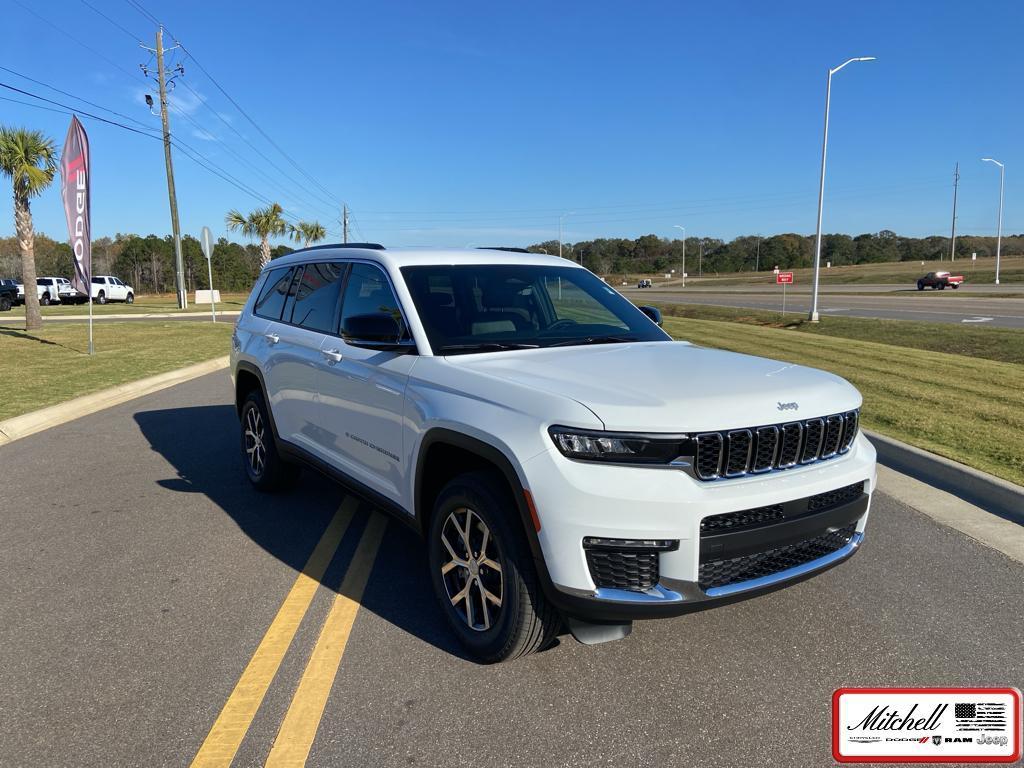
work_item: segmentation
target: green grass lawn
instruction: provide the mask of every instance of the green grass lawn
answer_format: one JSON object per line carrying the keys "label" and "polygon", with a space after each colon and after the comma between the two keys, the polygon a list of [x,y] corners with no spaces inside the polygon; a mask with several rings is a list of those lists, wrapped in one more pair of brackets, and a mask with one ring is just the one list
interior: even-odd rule
{"label": "green grass lawn", "polygon": [[[174,294],[139,295],[133,304],[114,302],[105,305],[93,304],[94,316],[115,314],[176,313],[180,311],[177,306],[177,298]],[[57,304],[39,308],[43,316],[53,316],[87,314],[89,310],[88,304]],[[217,311],[241,311],[248,297],[247,293],[223,293],[221,302],[217,303]],[[24,305],[13,308],[10,315],[0,315],[0,324],[10,324],[12,317],[19,318],[24,317]],[[210,304],[190,304],[185,312],[210,312]]]}
{"label": "green grass lawn", "polygon": [[233,324],[176,321],[130,322],[108,321],[94,325],[95,355],[87,355],[87,325],[83,323],[49,325],[39,332],[28,333],[11,324],[9,316],[3,316],[0,324],[0,421],[82,395],[228,354]]}
{"label": "green grass lawn", "polygon": [[675,337],[706,346],[769,357],[831,371],[849,380],[864,396],[862,422],[865,427],[988,472],[1018,484],[1024,484],[1024,364],[1005,362],[817,332],[807,332],[733,322],[666,317],[665,329]]}
{"label": "green grass lawn", "polygon": [[806,335],[836,337],[874,342],[925,351],[950,353],[1024,365],[1024,330],[959,324],[844,317],[827,315],[817,324],[808,322],[803,313],[793,313],[783,316],[778,312],[740,308],[719,307],[708,305],[658,305],[666,319],[670,316],[703,320],[715,320],[780,329]]}

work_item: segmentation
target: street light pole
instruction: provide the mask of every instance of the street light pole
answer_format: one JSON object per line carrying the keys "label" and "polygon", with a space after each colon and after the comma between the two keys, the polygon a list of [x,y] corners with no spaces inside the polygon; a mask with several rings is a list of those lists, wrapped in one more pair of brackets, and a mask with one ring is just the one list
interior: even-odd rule
{"label": "street light pole", "polygon": [[682,242],[682,287],[685,287],[686,281],[685,247],[686,244],[685,227],[678,225],[672,225],[676,228],[680,229],[683,233]]}
{"label": "street light pole", "polygon": [[1000,188],[997,239],[997,246],[995,276],[995,284],[999,286],[1000,280],[1001,236],[1002,228],[1003,209],[1004,179],[1005,168],[1003,163],[997,160],[990,158],[983,158],[982,161],[991,162],[999,166],[1000,170]]}
{"label": "street light pole", "polygon": [[562,237],[563,221],[566,216],[574,215],[574,212],[568,212],[560,214],[559,219],[559,233],[558,237],[559,251],[559,257],[562,257]]}
{"label": "street light pole", "polygon": [[831,84],[832,76],[846,66],[853,62],[872,61],[876,57],[856,57],[848,60],[837,67],[828,70],[825,108],[823,141],[817,219],[814,271],[812,298],[809,320],[815,323],[819,321],[818,304],[818,295],[820,271],[821,241],[821,236],[823,209],[823,200],[826,166]]}

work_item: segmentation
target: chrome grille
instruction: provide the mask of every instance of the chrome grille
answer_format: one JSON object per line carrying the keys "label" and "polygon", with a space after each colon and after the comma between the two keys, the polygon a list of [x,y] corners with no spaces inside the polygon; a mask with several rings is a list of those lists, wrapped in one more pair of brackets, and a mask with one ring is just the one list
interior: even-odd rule
{"label": "chrome grille", "polygon": [[801,461],[803,463],[808,463],[817,460],[820,455],[824,430],[824,423],[823,419],[818,418],[806,421],[804,425],[805,438]]}
{"label": "chrome grille", "polygon": [[754,472],[760,472],[770,470],[774,463],[779,437],[779,428],[775,426],[757,428],[756,433],[756,445],[752,467]]}
{"label": "chrome grille", "polygon": [[752,435],[750,430],[733,430],[728,433],[726,466],[725,475],[729,477],[745,474],[749,469],[752,447]]}
{"label": "chrome grille", "polygon": [[698,478],[704,480],[739,477],[747,474],[777,470],[828,459],[849,452],[859,428],[859,409],[819,418],[720,432],[701,433],[695,437],[695,472]]}
{"label": "chrome grille", "polygon": [[720,476],[724,439],[720,433],[709,433],[696,436],[696,456],[695,465],[698,476],[704,479],[712,479]]}
{"label": "chrome grille", "polygon": [[846,453],[852,446],[853,441],[857,434],[859,423],[859,411],[850,411],[843,414],[844,422],[844,429],[840,453]]}
{"label": "chrome grille", "polygon": [[785,468],[793,466],[797,463],[800,457],[800,453],[801,441],[803,429],[800,423],[794,422],[782,425],[781,430],[782,435],[781,439],[782,443],[777,464],[778,468]]}

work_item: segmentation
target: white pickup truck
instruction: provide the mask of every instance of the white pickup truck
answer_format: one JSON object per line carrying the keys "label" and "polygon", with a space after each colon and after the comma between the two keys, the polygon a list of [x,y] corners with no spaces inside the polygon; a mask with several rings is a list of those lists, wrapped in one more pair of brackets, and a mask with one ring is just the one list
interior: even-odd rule
{"label": "white pickup truck", "polygon": [[[47,305],[58,303],[78,304],[89,300],[84,294],[75,289],[67,278],[59,277],[41,277],[36,279],[37,289],[37,294],[40,304]],[[24,303],[25,298],[24,285],[18,284],[18,303]]]}
{"label": "white pickup truck", "polygon": [[93,299],[101,305],[111,301],[120,301],[130,304],[134,302],[134,289],[116,277],[107,275],[96,275],[91,278],[91,290]]}

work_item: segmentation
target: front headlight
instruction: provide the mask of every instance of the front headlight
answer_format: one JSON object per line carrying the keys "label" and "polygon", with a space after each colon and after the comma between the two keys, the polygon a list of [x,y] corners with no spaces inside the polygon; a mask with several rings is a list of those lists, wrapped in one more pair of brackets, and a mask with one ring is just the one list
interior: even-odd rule
{"label": "front headlight", "polygon": [[681,457],[692,456],[691,436],[672,434],[643,434],[591,431],[553,425],[548,431],[557,447],[565,457],[579,460],[615,463],[669,465]]}

